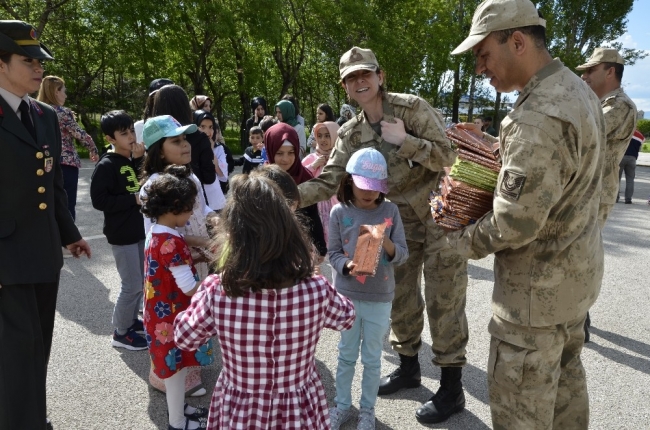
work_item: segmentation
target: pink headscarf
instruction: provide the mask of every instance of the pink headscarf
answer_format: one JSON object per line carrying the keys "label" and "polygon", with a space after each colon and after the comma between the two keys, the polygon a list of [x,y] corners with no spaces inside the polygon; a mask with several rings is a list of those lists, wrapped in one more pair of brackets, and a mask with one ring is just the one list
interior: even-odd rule
{"label": "pink headscarf", "polygon": [[329,157],[334,147],[337,137],[340,126],[334,122],[326,121],[322,123],[317,123],[314,127],[314,136],[317,136],[318,130],[323,127],[326,127],[329,132],[332,145],[329,151],[323,151],[318,145],[315,153]]}

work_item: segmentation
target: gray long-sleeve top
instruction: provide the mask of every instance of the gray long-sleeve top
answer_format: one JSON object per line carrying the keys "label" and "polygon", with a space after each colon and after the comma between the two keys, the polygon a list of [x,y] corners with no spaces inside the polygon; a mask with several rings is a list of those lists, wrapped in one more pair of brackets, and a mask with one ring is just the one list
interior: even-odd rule
{"label": "gray long-sleeve top", "polygon": [[[377,208],[369,210],[359,209],[352,204],[345,205],[340,203],[332,207],[329,226],[329,260],[334,270],[333,277],[333,282],[338,291],[351,299],[381,302],[389,302],[393,300],[395,287],[394,272],[393,266],[403,264],[408,259],[408,251],[402,221],[397,206],[391,202],[383,201]],[[344,275],[346,262],[353,259],[359,233],[359,226],[364,225],[376,225],[386,223],[386,235],[395,243],[395,254],[391,260],[383,249],[375,276],[358,276]]]}

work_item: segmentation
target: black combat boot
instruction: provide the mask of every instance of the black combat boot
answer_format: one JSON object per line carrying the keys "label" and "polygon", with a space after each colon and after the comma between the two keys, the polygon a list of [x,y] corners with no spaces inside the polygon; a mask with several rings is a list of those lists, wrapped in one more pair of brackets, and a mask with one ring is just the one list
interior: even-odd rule
{"label": "black combat boot", "polygon": [[416,411],[416,417],[419,422],[427,424],[438,423],[445,421],[453,414],[462,411],[465,406],[465,398],[461,382],[462,371],[462,367],[441,367],[441,385],[436,394]]}
{"label": "black combat boot", "polygon": [[417,354],[411,357],[399,354],[400,360],[400,366],[387,376],[380,379],[380,383],[378,391],[378,395],[385,395],[394,393],[403,388],[418,388],[421,384],[421,378],[420,367]]}

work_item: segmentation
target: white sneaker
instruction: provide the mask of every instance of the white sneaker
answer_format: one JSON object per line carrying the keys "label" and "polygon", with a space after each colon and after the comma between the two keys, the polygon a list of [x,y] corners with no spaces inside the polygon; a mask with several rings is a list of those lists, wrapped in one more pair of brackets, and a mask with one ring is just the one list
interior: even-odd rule
{"label": "white sneaker", "polygon": [[331,422],[331,430],[339,430],[341,426],[352,418],[353,412],[351,408],[347,410],[343,410],[337,407],[334,407],[329,409],[330,418]]}
{"label": "white sneaker", "polygon": [[360,408],[359,415],[357,423],[357,430],[375,430],[375,412],[374,408],[370,409],[366,408]]}

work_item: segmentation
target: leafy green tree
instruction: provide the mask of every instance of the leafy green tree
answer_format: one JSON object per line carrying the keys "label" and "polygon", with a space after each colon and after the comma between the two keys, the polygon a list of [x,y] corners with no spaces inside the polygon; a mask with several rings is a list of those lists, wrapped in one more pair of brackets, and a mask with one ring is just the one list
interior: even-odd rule
{"label": "leafy green tree", "polygon": [[637,60],[646,57],[643,51],[631,49],[621,49],[621,44],[614,44],[613,41],[624,34],[627,28],[627,16],[631,12],[634,0],[538,0],[538,7],[547,21],[547,37],[552,55],[561,59],[567,67],[573,70],[577,66],[585,62],[596,47],[607,45],[620,49],[628,64],[633,64]]}

